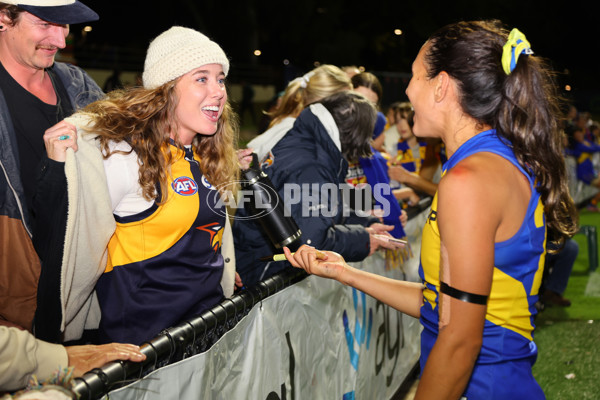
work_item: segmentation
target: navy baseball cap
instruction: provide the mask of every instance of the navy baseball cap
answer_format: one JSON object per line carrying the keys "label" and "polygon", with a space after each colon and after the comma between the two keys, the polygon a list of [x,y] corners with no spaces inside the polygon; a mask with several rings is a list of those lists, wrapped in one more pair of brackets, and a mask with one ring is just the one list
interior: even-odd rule
{"label": "navy baseball cap", "polygon": [[3,3],[12,4],[48,22],[59,24],[74,24],[99,20],[98,14],[82,3],[76,0],[2,0]]}

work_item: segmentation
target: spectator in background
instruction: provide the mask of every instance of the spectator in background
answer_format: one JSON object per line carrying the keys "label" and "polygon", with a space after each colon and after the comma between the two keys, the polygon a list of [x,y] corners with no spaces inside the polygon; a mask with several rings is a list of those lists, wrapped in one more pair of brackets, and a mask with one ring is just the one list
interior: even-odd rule
{"label": "spectator in background", "polygon": [[[391,189],[386,157],[375,148],[375,144],[382,135],[387,122],[384,114],[378,110],[371,145],[371,155],[367,157],[361,157],[356,161],[348,160],[348,171],[345,182],[352,188],[349,194],[350,199],[349,204],[351,208],[366,211],[368,207],[375,207],[385,211],[381,217],[383,222],[395,227],[389,234],[403,240],[406,236],[401,222],[406,218],[406,214],[401,208],[397,199]],[[367,72],[362,72],[352,77],[353,91],[362,94],[377,107],[383,94],[383,89],[381,83],[375,75]],[[396,193],[400,197],[416,203],[419,199],[418,195],[411,189],[407,189]],[[377,185],[385,185],[389,190],[377,197],[373,197],[373,188]],[[356,199],[362,199],[361,204],[355,204]],[[384,198],[387,204],[383,204],[379,197]]]}
{"label": "spectator in background", "polygon": [[[368,72],[360,72],[351,76],[353,91],[362,95],[367,99],[372,102],[377,109],[383,93],[383,89],[381,84],[377,77],[373,74]],[[353,186],[368,183],[360,164],[360,160],[357,159],[353,161],[349,161],[348,174],[346,179],[347,183]],[[384,114],[378,110],[376,117],[375,126],[372,139],[372,153],[374,149],[373,142],[377,140],[383,133],[383,128],[387,122]]]}
{"label": "spectator in background", "polygon": [[569,104],[566,113],[565,119],[564,121],[565,127],[571,125],[575,125],[577,121],[578,114],[578,110],[577,109],[573,104]]}
{"label": "spectator in background", "polygon": [[1,268],[0,319],[31,330],[35,312],[35,332],[38,337],[51,342],[61,342],[61,332],[69,322],[62,310],[59,269],[62,261],[67,203],[66,181],[63,162],[67,146],[76,148],[73,129],[61,121],[78,109],[103,96],[102,89],[79,67],[54,61],[57,51],[65,47],[70,24],[98,20],[98,15],[82,3],[66,0],[47,2],[36,0],[0,1],[0,147],[0,163],[4,172],[0,177],[0,231],[4,232],[0,242]]}
{"label": "spectator in background", "polygon": [[[431,176],[423,177],[421,174],[422,166],[433,164],[433,169],[437,169],[438,163],[433,147],[427,144],[436,140],[429,138],[429,142],[423,139],[417,138],[413,132],[414,120],[414,113],[412,105],[408,102],[403,102],[397,107],[395,115],[396,127],[400,138],[397,144],[397,150],[396,154],[390,161],[390,166],[388,172],[391,179],[396,182],[407,186],[413,190],[433,197],[437,189],[437,184],[433,182]],[[404,198],[407,196],[400,190],[396,190],[397,197]],[[432,168],[426,170],[430,172]]]}
{"label": "spectator in background", "polygon": [[[348,162],[369,154],[376,113],[373,104],[361,95],[350,91],[344,90],[312,104],[300,113],[291,130],[272,148],[262,170],[267,174],[302,232],[301,238],[296,243],[307,243],[338,252],[353,261],[360,261],[381,247],[395,248],[396,246],[379,237],[380,233],[386,235],[394,226],[381,224],[377,218],[344,211],[344,206],[337,196],[339,185],[344,183],[347,174]],[[233,227],[237,266],[242,279],[246,285],[252,285],[290,266],[285,262],[264,262],[259,259],[272,255],[276,250],[257,221],[243,218],[248,215],[245,209],[239,209]],[[294,190],[303,200],[291,203],[287,189]],[[328,196],[329,188],[335,192]]]}
{"label": "spectator in background", "polygon": [[589,112],[584,111],[577,114],[575,121],[575,127],[584,132],[583,139],[590,144],[596,144],[596,139],[593,135],[590,130],[591,121],[590,118],[591,116]]}
{"label": "spectator in background", "polygon": [[[600,188],[600,177],[597,171],[597,166],[594,162],[594,155],[600,151],[600,145],[592,143],[585,139],[585,131],[580,124],[566,128],[566,134],[568,145],[565,150],[565,154],[573,156],[576,160],[577,164],[576,169],[576,175],[578,180],[588,185]],[[599,211],[597,206],[600,199],[600,194],[592,198],[588,207],[589,211]]]}
{"label": "spectator in background", "polygon": [[[361,94],[374,103],[377,109],[376,136],[374,133],[372,147],[377,151],[381,152],[383,142],[384,138],[383,131],[388,122],[385,114],[380,111],[380,103],[383,96],[383,88],[378,78],[374,74],[367,72],[361,72],[352,76],[351,79],[353,90]],[[383,120],[383,127],[380,125]]]}
{"label": "spectator in background", "polygon": [[402,103],[398,101],[392,103],[388,108],[386,114],[387,124],[382,136],[384,136],[374,143],[374,147],[379,151],[387,154],[388,159],[395,155],[397,151],[397,143],[401,139],[396,126],[398,109]]}
{"label": "spectator in background", "polygon": [[380,104],[383,94],[383,89],[381,84],[378,78],[373,74],[369,72],[361,72],[361,73],[353,75],[351,79],[353,90],[365,96],[368,100],[372,101],[379,111]]}
{"label": "spectator in background", "polygon": [[290,82],[280,100],[279,105],[274,112],[266,114],[272,118],[269,129],[250,141],[246,147],[253,149],[260,161],[266,158],[271,150],[278,142],[292,127],[296,119],[305,107],[325,97],[338,92],[353,89],[349,77],[338,67],[326,64],[316,68]]}
{"label": "spectator in background", "polygon": [[426,153],[426,143],[415,136],[413,132],[414,120],[414,113],[412,105],[408,102],[402,102],[399,107],[395,118],[397,129],[400,135],[400,139],[397,144],[397,151],[395,157],[391,159],[392,164],[401,166],[408,171],[417,173],[420,171],[421,165]]}

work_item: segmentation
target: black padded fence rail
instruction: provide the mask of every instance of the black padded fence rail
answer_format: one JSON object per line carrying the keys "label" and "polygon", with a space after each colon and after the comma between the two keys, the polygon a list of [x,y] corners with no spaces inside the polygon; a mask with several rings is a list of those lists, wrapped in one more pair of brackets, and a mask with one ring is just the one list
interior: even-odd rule
{"label": "black padded fence rail", "polygon": [[[183,322],[165,330],[151,340],[141,345],[141,352],[146,355],[146,360],[139,363],[128,361],[115,361],[85,373],[82,377],[74,379],[74,385],[72,390],[79,400],[93,400],[101,398],[109,392],[142,378],[157,369],[208,350],[228,331],[234,328],[239,321],[258,303],[281,290],[304,279],[307,275],[303,270],[290,268],[280,272],[260,282],[255,286],[242,290],[195,318]],[[431,205],[431,198],[424,198],[419,204],[406,210],[410,220]]]}
{"label": "black padded fence rail", "polygon": [[109,363],[100,368],[93,369],[74,381],[73,391],[80,400],[99,399],[110,391],[131,383],[145,376],[156,369],[206,351],[222,336],[233,327],[257,304],[266,298],[291,285],[304,279],[307,275],[303,270],[295,269],[287,269],[259,283],[253,287],[247,288],[227,299],[195,318],[183,322],[170,328],[166,329],[153,339],[141,345],[141,352],[146,355],[146,360],[139,363],[128,361],[117,361]]}
{"label": "black padded fence rail", "polygon": [[406,209],[408,220],[409,220],[415,217],[419,214],[427,209],[427,208],[431,206],[432,202],[432,197],[426,197],[422,199],[421,199],[418,204],[415,205]]}

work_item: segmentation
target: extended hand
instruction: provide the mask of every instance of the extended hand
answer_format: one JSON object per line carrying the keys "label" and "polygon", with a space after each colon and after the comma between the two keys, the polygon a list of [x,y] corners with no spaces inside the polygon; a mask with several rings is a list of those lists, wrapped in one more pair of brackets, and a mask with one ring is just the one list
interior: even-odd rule
{"label": "extended hand", "polygon": [[392,231],[395,227],[392,225],[388,225],[380,223],[374,223],[365,229],[371,234],[387,234],[387,232]]}
{"label": "extended hand", "polygon": [[401,183],[404,183],[411,179],[411,177],[412,173],[407,170],[402,166],[399,164],[393,164],[388,167],[388,174],[391,179]]}
{"label": "extended hand", "polygon": [[390,235],[388,231],[392,230],[394,227],[390,225],[385,225],[376,223],[365,229],[370,235],[370,250],[369,255],[375,254],[373,253],[380,248],[384,248],[388,249],[393,250],[404,247],[407,244],[397,242],[394,237]]}
{"label": "extended hand", "polygon": [[343,272],[348,266],[342,256],[334,252],[328,251],[321,251],[317,250],[313,247],[306,245],[302,245],[295,253],[291,253],[287,247],[283,247],[287,259],[294,267],[304,269],[307,273],[316,275],[321,277],[333,279],[339,281]]}

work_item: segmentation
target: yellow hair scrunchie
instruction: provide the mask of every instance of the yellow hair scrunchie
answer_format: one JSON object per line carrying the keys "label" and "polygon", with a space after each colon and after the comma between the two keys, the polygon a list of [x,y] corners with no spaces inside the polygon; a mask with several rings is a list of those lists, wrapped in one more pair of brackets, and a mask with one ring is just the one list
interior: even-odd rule
{"label": "yellow hair scrunchie", "polygon": [[504,71],[508,76],[513,71],[516,66],[519,56],[524,53],[527,54],[533,54],[530,43],[527,40],[524,34],[514,27],[510,33],[507,42],[503,47],[502,64]]}

